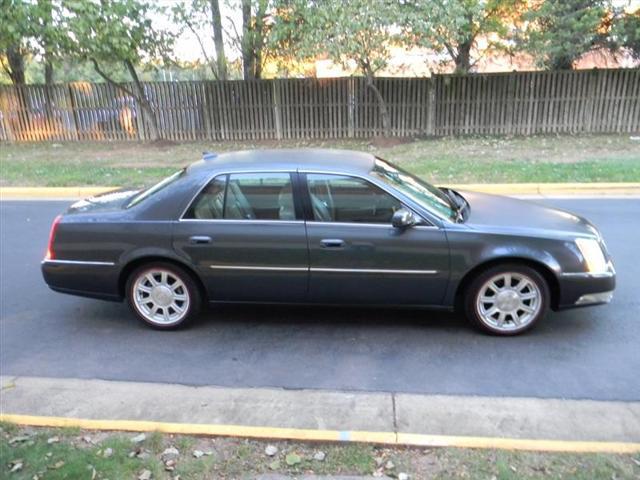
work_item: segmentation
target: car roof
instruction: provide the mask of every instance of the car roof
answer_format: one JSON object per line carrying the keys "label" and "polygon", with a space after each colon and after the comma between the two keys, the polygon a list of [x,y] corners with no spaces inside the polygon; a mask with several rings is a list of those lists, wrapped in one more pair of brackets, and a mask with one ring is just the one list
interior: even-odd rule
{"label": "car roof", "polygon": [[208,159],[195,162],[189,167],[189,171],[207,172],[280,171],[284,170],[289,171],[303,170],[312,171],[329,171],[339,173],[354,173],[364,175],[368,174],[374,166],[375,158],[372,154],[351,150],[317,149],[272,149],[270,150],[248,150],[222,153],[217,155],[208,155]]}

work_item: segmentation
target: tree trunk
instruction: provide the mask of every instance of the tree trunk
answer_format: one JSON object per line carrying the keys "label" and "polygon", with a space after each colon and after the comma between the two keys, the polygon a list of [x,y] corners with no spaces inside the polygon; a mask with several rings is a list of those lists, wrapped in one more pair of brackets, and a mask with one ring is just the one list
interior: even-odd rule
{"label": "tree trunk", "polygon": [[20,47],[16,45],[11,45],[6,50],[7,61],[9,66],[9,75],[11,80],[14,85],[25,85],[25,71],[24,58],[22,53]]}
{"label": "tree trunk", "polygon": [[161,136],[159,130],[157,118],[154,110],[147,98],[134,66],[133,65],[130,60],[125,60],[125,64],[133,80],[136,87],[137,93],[136,97],[145,113],[146,124],[149,130],[151,140],[154,141],[161,139]]}
{"label": "tree trunk", "polygon": [[267,2],[263,0],[259,0],[251,35],[252,43],[253,69],[253,78],[260,79],[262,74],[262,54],[264,39],[265,18],[267,6]]}
{"label": "tree trunk", "polygon": [[253,78],[254,69],[253,66],[253,42],[251,36],[251,0],[242,0],[242,35],[241,44],[243,68],[243,77],[245,81]]}
{"label": "tree trunk", "polygon": [[50,61],[46,61],[45,66],[44,74],[45,80],[45,84],[49,86],[52,86],[54,82],[54,71],[53,66]]}
{"label": "tree trunk", "polygon": [[216,53],[216,60],[218,75],[218,79],[223,80],[227,80],[227,67],[222,32],[222,27],[219,0],[210,0],[213,39]]}
{"label": "tree trunk", "polygon": [[155,141],[161,139],[159,132],[158,124],[155,112],[147,99],[143,88],[140,82],[134,67],[130,61],[125,60],[124,63],[132,77],[136,88],[136,93],[130,90],[121,84],[115,81],[104,72],[100,67],[96,59],[92,58],[89,60],[93,63],[95,71],[106,81],[129,96],[133,97],[145,112],[145,116],[146,124],[149,130],[151,140]]}
{"label": "tree trunk", "polygon": [[573,63],[574,59],[566,56],[561,56],[550,59],[549,65],[552,70],[569,70],[573,69]]}
{"label": "tree trunk", "polygon": [[[43,59],[44,63],[44,68],[45,86],[44,90],[45,100],[45,114],[48,120],[51,120],[53,116],[53,103],[51,97],[51,90],[54,80],[53,76],[54,74],[52,62],[51,41],[50,35],[45,34],[42,39],[42,47],[44,51]],[[53,4],[51,0],[38,0],[37,4],[42,10],[43,31],[47,32],[51,25],[53,17]]]}
{"label": "tree trunk", "polygon": [[460,43],[457,50],[457,54],[454,59],[455,63],[455,73],[464,74],[469,73],[471,66],[471,48],[474,42],[468,40]]}
{"label": "tree trunk", "polygon": [[390,136],[390,120],[388,111],[386,103],[379,90],[375,85],[373,81],[373,75],[369,74],[366,77],[366,83],[368,88],[370,88],[376,97],[380,113],[383,126],[383,135],[386,137]]}

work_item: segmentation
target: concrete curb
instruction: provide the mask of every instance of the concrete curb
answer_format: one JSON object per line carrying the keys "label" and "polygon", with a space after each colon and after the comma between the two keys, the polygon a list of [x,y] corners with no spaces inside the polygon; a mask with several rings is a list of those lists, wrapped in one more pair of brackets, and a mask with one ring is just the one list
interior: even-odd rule
{"label": "concrete curb", "polygon": [[[607,196],[616,195],[620,196],[633,195],[640,195],[640,182],[621,182],[613,183],[523,183],[501,184],[450,184],[445,186],[459,190],[464,190],[505,195],[569,196]],[[117,189],[119,187],[111,187],[98,186],[94,187],[0,187],[0,200],[75,199],[84,198]]]}
{"label": "concrete curb", "polygon": [[159,431],[167,433],[332,442],[360,442],[396,445],[543,451],[629,453],[640,452],[640,402],[602,402],[598,401],[494,397],[470,397],[381,393],[364,393],[311,390],[245,389],[95,380],[25,377],[2,377],[2,409],[0,420],[25,425],[48,427],[75,427],[100,430]]}

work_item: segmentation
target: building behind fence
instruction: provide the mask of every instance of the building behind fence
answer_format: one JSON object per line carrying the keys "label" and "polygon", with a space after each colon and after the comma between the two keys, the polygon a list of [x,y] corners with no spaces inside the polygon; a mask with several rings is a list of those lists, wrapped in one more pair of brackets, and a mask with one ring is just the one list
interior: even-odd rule
{"label": "building behind fence", "polygon": [[[640,69],[605,70],[546,72],[523,72],[463,75],[437,75],[430,78],[375,78],[375,84],[386,101],[390,122],[390,134],[394,136],[432,136],[478,134],[510,134],[640,132]],[[162,138],[178,141],[205,140],[223,141],[231,140],[353,138],[383,135],[383,125],[376,97],[363,78],[352,77],[329,79],[285,79],[244,81],[144,82],[145,93],[153,106]],[[78,82],[49,88],[39,85],[0,87],[0,141],[149,140],[143,112],[134,99],[109,84]]]}

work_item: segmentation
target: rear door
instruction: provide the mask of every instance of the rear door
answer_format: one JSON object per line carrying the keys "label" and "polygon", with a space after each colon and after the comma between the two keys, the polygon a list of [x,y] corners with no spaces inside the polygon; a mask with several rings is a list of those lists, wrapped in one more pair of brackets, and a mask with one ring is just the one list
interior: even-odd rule
{"label": "rear door", "polygon": [[347,175],[308,173],[304,176],[307,186],[307,208],[310,212],[307,227],[310,256],[310,276],[309,295],[312,302],[342,303],[437,305],[442,303],[449,276],[449,247],[444,231],[426,223],[406,229],[396,229],[391,224],[391,217],[396,210],[406,207],[396,198],[366,179]]}
{"label": "rear door", "polygon": [[300,302],[306,300],[308,281],[308,254],[306,234],[301,208],[294,198],[292,186],[295,174],[288,172],[225,173],[212,179],[196,198],[174,230],[174,248],[193,264],[205,282],[211,301],[273,302]]}

